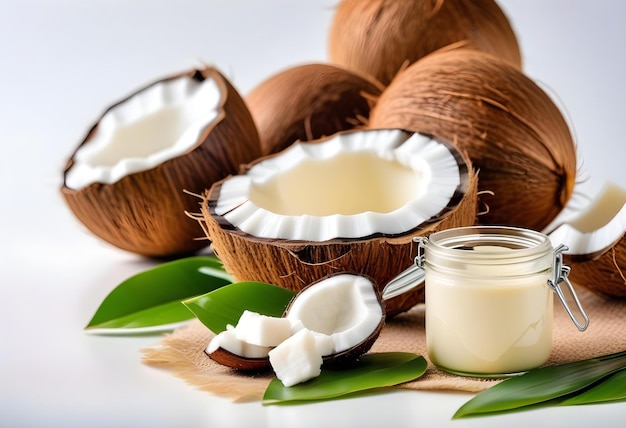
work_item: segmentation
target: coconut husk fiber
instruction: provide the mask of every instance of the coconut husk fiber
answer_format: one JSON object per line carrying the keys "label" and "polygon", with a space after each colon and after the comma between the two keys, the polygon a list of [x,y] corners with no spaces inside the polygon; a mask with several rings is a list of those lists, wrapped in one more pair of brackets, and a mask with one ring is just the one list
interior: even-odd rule
{"label": "coconut husk fiber", "polygon": [[[261,400],[264,392],[273,375],[269,373],[261,375],[248,375],[240,373],[214,362],[203,352],[214,334],[196,319],[187,325],[163,337],[161,341],[152,347],[143,350],[143,362],[148,365],[165,369],[197,389],[237,402]],[[547,364],[564,363],[609,354],[626,350],[626,301],[606,298],[578,286],[577,292],[581,302],[590,319],[589,328],[584,332],[578,331],[559,302],[555,298],[554,319],[553,350]],[[410,310],[389,320],[370,352],[412,352],[427,358],[424,329],[425,304],[419,304]],[[440,390],[477,392],[487,389],[501,380],[495,379],[472,378],[451,375],[438,370],[428,360],[428,370],[419,379],[397,386],[409,390]]]}

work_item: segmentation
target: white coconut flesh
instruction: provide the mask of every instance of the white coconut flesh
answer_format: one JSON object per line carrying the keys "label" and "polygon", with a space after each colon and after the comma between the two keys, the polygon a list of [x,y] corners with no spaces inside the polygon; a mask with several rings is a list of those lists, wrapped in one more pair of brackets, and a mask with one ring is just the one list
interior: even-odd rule
{"label": "white coconut flesh", "polygon": [[235,355],[249,359],[258,359],[267,358],[269,352],[272,348],[268,346],[258,345],[252,344],[238,338],[236,328],[231,325],[228,325],[226,330],[222,331],[212,339],[206,349],[206,353],[210,355],[221,348]]}
{"label": "white coconut flesh", "polygon": [[94,183],[102,183],[111,184],[130,174],[148,170],[189,151],[196,145],[203,130],[217,118],[222,95],[216,82],[210,78],[199,81],[187,75],[172,79],[161,81],[150,86],[111,108],[103,115],[90,139],[77,150],[73,158],[73,165],[66,174],[65,184],[68,188],[79,190]]}
{"label": "white coconut flesh", "polygon": [[565,254],[582,255],[596,255],[611,247],[626,234],[626,191],[613,183],[608,183],[586,209],[572,217],[549,234],[552,244],[556,246],[563,244],[569,247]]}
{"label": "white coconut flesh", "polygon": [[296,143],[278,154],[255,163],[245,174],[230,177],[222,183],[213,212],[242,231],[257,237],[294,240],[323,241],[335,238],[356,238],[379,234],[398,235],[412,229],[442,212],[449,204],[462,182],[463,167],[448,146],[426,136],[394,129],[339,133],[324,141],[313,143]]}
{"label": "white coconut flesh", "polygon": [[300,322],[303,328],[319,334],[329,336],[332,340],[332,350],[322,356],[342,353],[351,349],[368,339],[378,328],[384,315],[382,307],[371,281],[364,277],[350,274],[339,274],[327,278],[301,291],[298,296],[289,307],[286,317],[295,325]]}

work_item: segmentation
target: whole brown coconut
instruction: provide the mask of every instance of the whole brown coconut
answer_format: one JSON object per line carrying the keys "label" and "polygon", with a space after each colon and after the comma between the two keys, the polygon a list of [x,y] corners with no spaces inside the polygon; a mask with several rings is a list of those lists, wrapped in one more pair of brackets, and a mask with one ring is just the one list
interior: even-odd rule
{"label": "whole brown coconut", "polygon": [[360,126],[369,115],[372,100],[382,93],[382,85],[373,78],[333,65],[318,63],[313,63],[291,67],[274,74],[254,88],[246,97],[246,102],[256,124],[259,133],[263,155],[275,153],[284,149],[296,141],[308,141]]}
{"label": "whole brown coconut", "polygon": [[400,69],[432,52],[449,45],[459,43],[497,56],[520,68],[521,56],[516,36],[506,16],[494,0],[342,0],[338,6],[331,27],[328,44],[329,56],[332,62],[370,74],[387,86]]}
{"label": "whole brown coconut", "polygon": [[[216,69],[209,67],[172,76],[152,83],[107,109],[103,115],[91,129],[66,164],[63,175],[62,196],[73,213],[92,233],[120,249],[151,257],[170,257],[193,252],[209,245],[199,225],[186,215],[186,211],[197,207],[197,197],[185,192],[199,194],[214,182],[238,171],[239,165],[247,163],[261,156],[258,135],[251,116],[242,98],[224,76]],[[192,148],[183,154],[163,162],[150,169],[128,174],[113,183],[96,182],[80,188],[70,188],[67,184],[68,174],[77,163],[75,158],[78,151],[90,142],[99,129],[102,119],[106,114],[124,103],[133,102],[133,97],[158,85],[186,77],[196,84],[213,78],[220,96],[215,118],[210,119],[200,133]],[[126,144],[156,145],[151,140],[140,142],[134,139],[125,139]],[[131,147],[126,149],[129,153],[135,150]]]}
{"label": "whole brown coconut", "polygon": [[384,91],[370,115],[370,128],[396,127],[428,134],[451,141],[468,154],[476,168],[480,171],[479,190],[484,213],[478,220],[484,224],[502,224],[541,230],[549,224],[565,206],[572,193],[576,177],[576,149],[567,123],[558,108],[543,90],[514,66],[491,55],[479,51],[459,49],[433,53],[405,69]]}

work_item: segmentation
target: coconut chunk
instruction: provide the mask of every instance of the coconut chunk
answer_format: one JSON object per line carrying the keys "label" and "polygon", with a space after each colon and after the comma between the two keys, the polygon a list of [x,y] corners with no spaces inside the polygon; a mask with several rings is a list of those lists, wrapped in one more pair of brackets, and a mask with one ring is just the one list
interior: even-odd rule
{"label": "coconut chunk", "polygon": [[[334,347],[333,338],[329,335],[320,332],[310,331],[314,336],[319,353],[324,357],[332,355],[334,351]],[[301,330],[306,329],[303,324],[301,320],[297,319],[286,318],[289,319],[292,325],[292,336]]]}
{"label": "coconut chunk", "polygon": [[302,329],[269,352],[269,357],[270,363],[278,379],[287,387],[301,383],[321,375],[321,368],[323,361],[322,356],[317,347],[315,336],[312,332],[306,329]]}
{"label": "coconut chunk", "polygon": [[241,341],[254,345],[268,347],[273,347],[278,345],[292,335],[292,325],[290,321],[284,318],[271,317],[254,312],[246,310],[241,316],[235,329],[236,338]]}
{"label": "coconut chunk", "polygon": [[235,355],[250,359],[267,358],[271,348],[267,346],[261,346],[252,344],[244,341],[238,338],[234,327],[230,326],[211,339],[206,349],[206,353],[210,355],[212,354],[221,348]]}

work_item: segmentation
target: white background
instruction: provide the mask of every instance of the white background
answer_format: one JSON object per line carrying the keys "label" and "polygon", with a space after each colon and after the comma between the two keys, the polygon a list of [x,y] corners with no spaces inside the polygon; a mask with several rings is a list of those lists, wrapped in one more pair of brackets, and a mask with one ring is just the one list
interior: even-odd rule
{"label": "white background", "polygon": [[[159,341],[154,337],[101,337],[85,335],[82,329],[104,297],[123,279],[150,266],[150,262],[102,243],[77,223],[60,198],[61,173],[66,160],[103,109],[141,86],[166,75],[208,62],[221,68],[243,95],[264,78],[286,66],[326,59],[326,36],[336,0],[226,0],[106,0],[0,0],[0,239],[0,427],[104,427],[341,426],[447,426],[464,427],[553,425],[566,427],[621,427],[626,416],[626,403],[569,408],[551,408],[493,417],[450,422],[453,412],[471,396],[457,393],[393,392],[311,405],[263,408],[259,403],[235,404],[196,390],[168,373],[141,364],[139,349]],[[619,0],[500,0],[520,39],[526,73],[541,83],[563,109],[575,133],[581,157],[581,177],[587,180],[579,191],[592,194],[608,179],[626,188],[624,135],[626,87],[626,2]]]}

